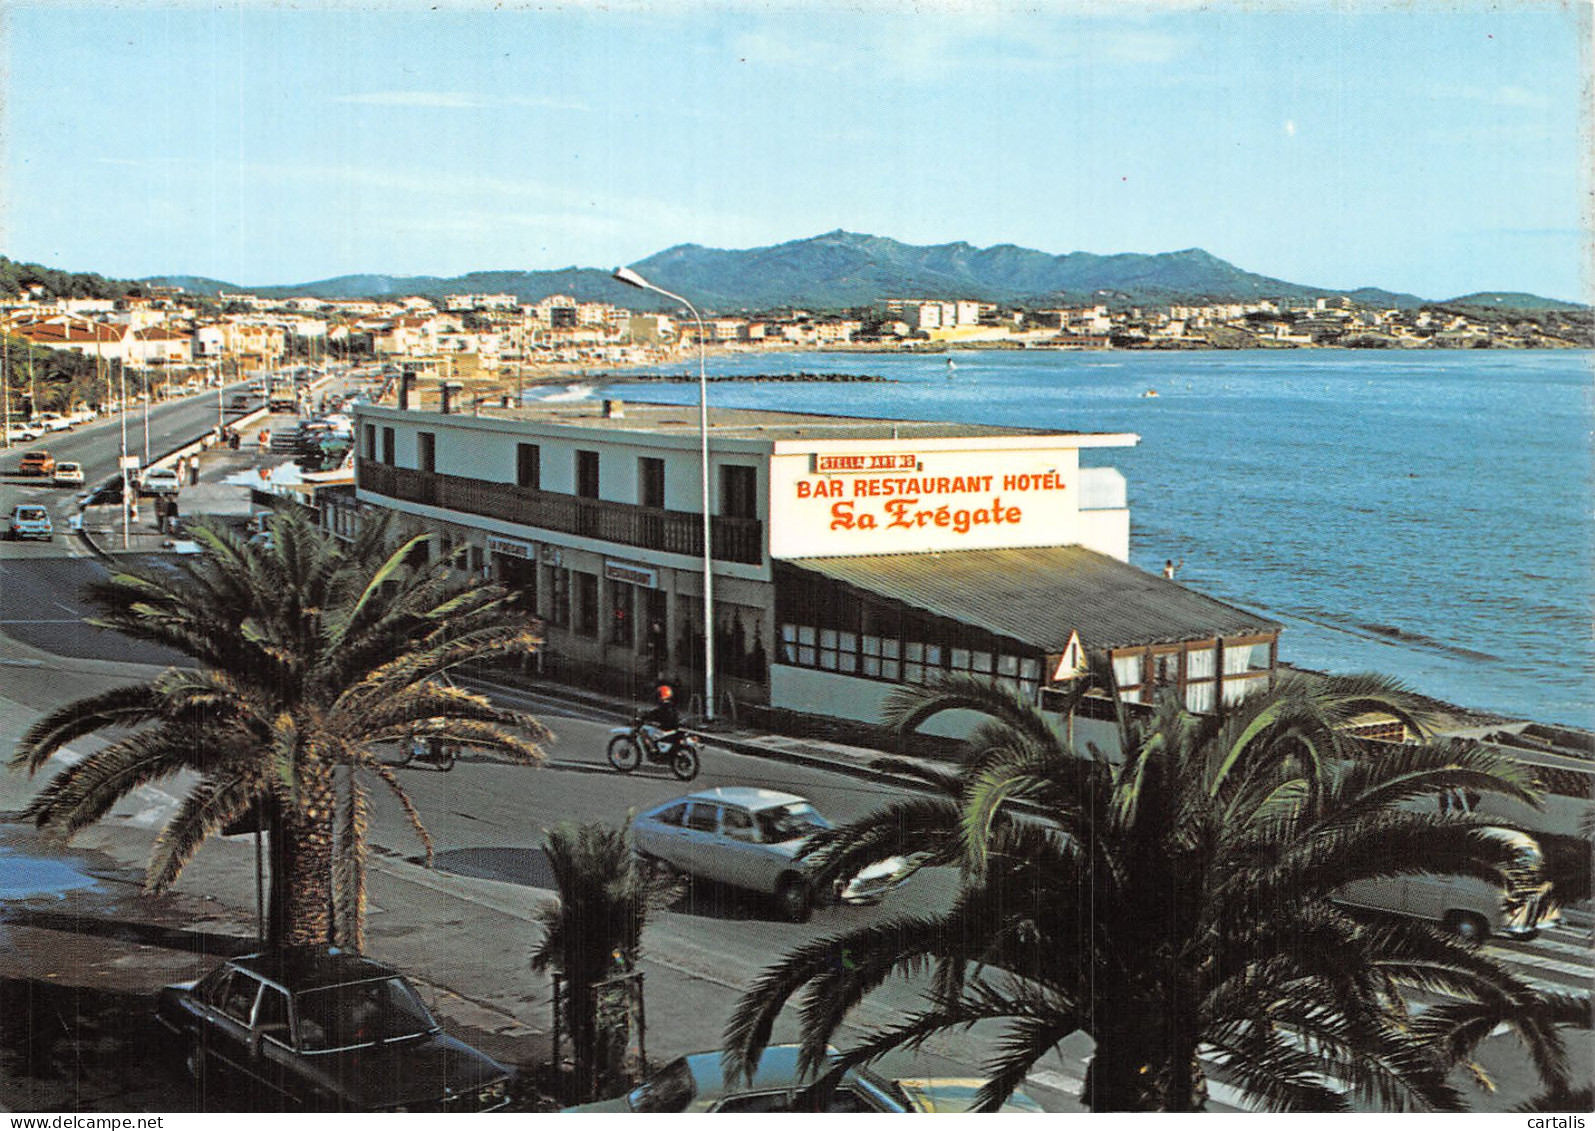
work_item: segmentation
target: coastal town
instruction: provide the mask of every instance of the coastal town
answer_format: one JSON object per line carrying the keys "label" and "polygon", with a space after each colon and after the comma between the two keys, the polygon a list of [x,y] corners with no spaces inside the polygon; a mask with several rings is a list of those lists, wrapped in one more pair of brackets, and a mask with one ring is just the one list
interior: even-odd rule
{"label": "coastal town", "polygon": [[226,290],[210,298],[151,284],[121,298],[61,298],[37,283],[0,302],[0,330],[20,354],[8,361],[28,367],[28,348],[75,355],[94,366],[69,383],[28,389],[38,403],[7,408],[8,428],[48,411],[64,413],[117,401],[107,365],[131,366],[158,396],[293,361],[360,358],[424,360],[439,376],[487,385],[572,367],[650,366],[669,363],[697,346],[737,353],[802,350],[947,351],[963,349],[1099,350],[1270,349],[1574,348],[1581,344],[1575,324],[1437,308],[1368,308],[1347,297],[1147,306],[1088,305],[1030,309],[969,300],[891,298],[838,316],[793,309],[762,317],[710,315],[701,320],[554,295],[527,303],[505,293],[374,299],[273,298]]}
{"label": "coastal town", "polygon": [[81,0],[6,6],[0,290],[0,1131],[203,1131],[219,1117],[511,1114],[1106,1114],[1135,1131],[1166,1112],[1218,1119],[1465,1113],[1522,1127],[1583,1131],[1595,1106],[1595,597],[1589,4],[1082,0],[751,4]]}

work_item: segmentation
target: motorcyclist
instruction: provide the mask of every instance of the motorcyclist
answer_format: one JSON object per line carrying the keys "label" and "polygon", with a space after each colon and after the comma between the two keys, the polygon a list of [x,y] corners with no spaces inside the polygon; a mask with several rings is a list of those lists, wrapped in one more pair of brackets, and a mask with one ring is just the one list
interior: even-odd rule
{"label": "motorcyclist", "polygon": [[679,714],[675,705],[673,688],[667,683],[661,682],[655,690],[655,704],[640,716],[640,722],[657,728],[658,732],[654,740],[660,756],[667,759],[673,755],[681,736]]}

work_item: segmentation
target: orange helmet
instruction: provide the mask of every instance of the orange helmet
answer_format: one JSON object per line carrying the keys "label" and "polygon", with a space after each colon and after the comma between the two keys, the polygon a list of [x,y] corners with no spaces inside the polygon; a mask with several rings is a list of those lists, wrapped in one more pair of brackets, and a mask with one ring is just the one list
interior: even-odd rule
{"label": "orange helmet", "polygon": [[667,684],[661,684],[658,688],[656,694],[661,702],[667,702],[671,700],[673,696],[673,689]]}

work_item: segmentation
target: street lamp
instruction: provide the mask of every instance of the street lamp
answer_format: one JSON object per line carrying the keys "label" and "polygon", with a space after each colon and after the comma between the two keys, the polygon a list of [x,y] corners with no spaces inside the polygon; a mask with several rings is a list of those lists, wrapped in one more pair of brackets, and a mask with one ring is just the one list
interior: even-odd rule
{"label": "street lamp", "polygon": [[638,288],[653,291],[685,306],[696,322],[699,359],[699,404],[700,464],[702,493],[705,678],[705,707],[707,720],[713,722],[715,715],[714,678],[714,642],[712,552],[712,529],[710,509],[710,470],[708,445],[707,392],[705,357],[705,332],[702,318],[695,306],[685,298],[652,284],[629,267],[617,267],[612,274],[616,280]]}

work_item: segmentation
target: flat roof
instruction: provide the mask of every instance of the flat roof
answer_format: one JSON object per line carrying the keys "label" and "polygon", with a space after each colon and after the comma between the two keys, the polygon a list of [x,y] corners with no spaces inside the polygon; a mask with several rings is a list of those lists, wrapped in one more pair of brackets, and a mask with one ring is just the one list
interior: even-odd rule
{"label": "flat roof", "polygon": [[[1134,437],[1124,433],[1080,433],[1061,428],[1051,429],[980,424],[889,419],[765,409],[722,408],[711,404],[708,415],[709,431],[714,438],[778,441],[805,440],[903,440],[1014,437],[1088,436],[1106,438],[1119,443],[1134,443]],[[461,423],[478,419],[648,434],[697,437],[699,425],[698,406],[624,400],[620,415],[604,414],[604,400],[585,399],[559,402],[545,401],[519,407],[484,404],[470,412],[455,413]],[[361,405],[357,411],[380,410],[385,415],[400,411],[390,405]],[[442,416],[433,409],[409,409],[417,415]]]}
{"label": "flat roof", "polygon": [[1074,631],[1088,650],[1174,643],[1197,639],[1271,633],[1284,627],[1277,621],[1203,595],[1173,581],[1080,546],[1066,546],[795,559],[776,563],[816,573],[843,584],[1029,644],[1049,653],[1062,653]]}

